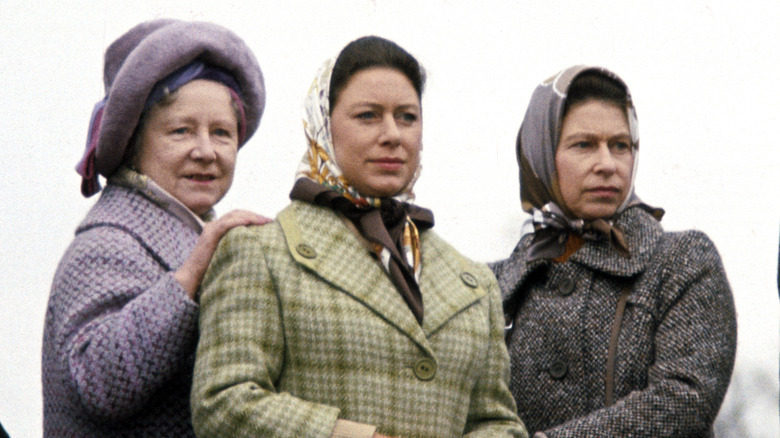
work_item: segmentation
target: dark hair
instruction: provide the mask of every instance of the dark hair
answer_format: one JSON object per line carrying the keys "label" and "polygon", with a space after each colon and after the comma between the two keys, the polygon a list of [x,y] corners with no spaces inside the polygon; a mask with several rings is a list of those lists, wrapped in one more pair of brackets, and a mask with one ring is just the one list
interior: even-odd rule
{"label": "dark hair", "polygon": [[337,57],[331,76],[330,83],[329,103],[331,112],[338,98],[339,94],[353,75],[362,70],[373,67],[386,67],[398,70],[410,80],[419,98],[422,96],[425,80],[425,73],[423,68],[413,56],[395,43],[386,39],[375,36],[366,36],[353,41],[346,46]]}
{"label": "dark hair", "polygon": [[566,116],[572,106],[583,102],[592,99],[610,102],[615,104],[626,112],[629,101],[627,89],[623,83],[616,79],[604,73],[597,70],[586,70],[575,78],[569,87],[563,109],[562,118]]}

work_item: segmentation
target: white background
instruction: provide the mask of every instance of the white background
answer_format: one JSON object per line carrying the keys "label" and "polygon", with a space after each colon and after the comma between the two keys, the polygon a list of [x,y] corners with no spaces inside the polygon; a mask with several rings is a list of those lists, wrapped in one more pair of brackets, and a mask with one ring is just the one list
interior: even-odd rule
{"label": "white background", "polygon": [[265,75],[269,99],[260,129],[240,153],[234,187],[217,209],[249,208],[271,216],[284,207],[305,144],[299,115],[302,98],[320,63],[359,35],[374,34],[393,39],[419,58],[430,74],[424,100],[424,171],[416,188],[418,203],[435,211],[439,233],[470,257],[484,262],[506,257],[518,240],[522,223],[514,149],[515,137],[532,91],[538,83],[569,64],[603,64],[620,74],[631,87],[640,120],[641,150],[636,192],[647,202],[667,209],[663,224],[668,231],[693,228],[705,231],[717,244],[733,288],[739,316],[738,374],[759,371],[775,405],[756,406],[752,399],[745,411],[756,435],[778,437],[777,391],[778,361],[778,232],[780,228],[780,152],[778,145],[780,90],[780,7],[776,1],[479,1],[438,0],[242,1],[56,1],[0,0],[0,120],[3,163],[0,184],[0,420],[12,437],[41,436],[40,352],[43,322],[51,278],[75,228],[96,198],[82,199],[74,167],[82,154],[92,105],[102,97],[102,56],[107,45],[137,22],[160,17],[214,21],[238,33],[255,52]]}

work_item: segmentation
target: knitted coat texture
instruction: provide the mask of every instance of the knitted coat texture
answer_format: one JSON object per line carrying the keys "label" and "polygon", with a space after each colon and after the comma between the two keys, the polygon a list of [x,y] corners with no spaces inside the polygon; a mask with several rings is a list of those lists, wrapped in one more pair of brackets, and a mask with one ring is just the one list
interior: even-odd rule
{"label": "knitted coat texture", "polygon": [[204,280],[201,298],[200,336],[193,388],[193,419],[198,435],[213,437],[330,437],[338,418],[375,426],[381,434],[410,438],[497,437],[527,437],[507,385],[509,361],[503,338],[503,321],[498,287],[488,267],[467,260],[430,230],[421,232],[422,273],[419,282],[425,308],[423,324],[419,324],[381,266],[345,223],[331,210],[294,200],[277,218],[277,222],[261,227],[230,230],[222,240]]}
{"label": "knitted coat texture", "polygon": [[[640,208],[632,207],[620,214],[617,223],[625,231],[632,258],[619,257],[606,242],[587,242],[564,263],[555,264],[545,260],[527,261],[525,255],[533,235],[524,236],[508,259],[491,265],[502,289],[506,320],[512,326],[506,334],[512,363],[510,386],[518,405],[518,413],[530,432],[543,431],[550,437],[690,437],[711,436],[711,429],[729,383],[736,349],[736,320],[732,294],[718,253],[712,242],[701,231],[664,232],[658,222]],[[619,297],[626,283],[630,288],[616,350],[614,404],[605,407],[605,378],[608,349]]]}
{"label": "knitted coat texture", "polygon": [[197,334],[196,330],[198,307],[186,294],[172,274],[188,257],[198,237],[196,232],[137,192],[109,184],[77,230],[75,238],[63,256],[54,278],[45,321],[42,367],[44,410],[44,436],[49,437],[181,437],[194,436],[190,420],[189,397]]}

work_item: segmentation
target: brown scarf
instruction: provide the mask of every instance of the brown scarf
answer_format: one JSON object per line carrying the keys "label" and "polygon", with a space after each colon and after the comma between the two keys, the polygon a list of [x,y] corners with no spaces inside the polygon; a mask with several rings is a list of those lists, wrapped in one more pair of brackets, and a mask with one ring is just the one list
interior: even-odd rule
{"label": "brown scarf", "polygon": [[414,274],[414,267],[409,265],[402,253],[403,249],[404,230],[408,217],[416,228],[422,230],[432,228],[434,224],[433,213],[429,210],[411,204],[399,202],[393,199],[382,199],[380,207],[359,207],[340,193],[306,178],[297,179],[289,198],[329,208],[341,214],[354,224],[361,236],[379,248],[373,254],[377,257],[382,248],[386,248],[391,254],[388,270],[389,277],[417,319],[418,323],[423,324],[423,304],[420,289]]}

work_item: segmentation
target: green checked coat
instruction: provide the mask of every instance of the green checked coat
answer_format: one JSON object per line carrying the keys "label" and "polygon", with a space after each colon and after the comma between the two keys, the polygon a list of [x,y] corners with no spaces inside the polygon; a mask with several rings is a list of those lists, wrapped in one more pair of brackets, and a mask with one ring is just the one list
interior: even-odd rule
{"label": "green checked coat", "polygon": [[501,301],[496,281],[487,267],[467,260],[430,230],[421,233],[422,270],[420,284],[426,314],[421,327],[383,270],[342,220],[331,210],[294,200],[271,225],[233,230],[224,237],[202,286],[199,342],[192,398],[194,426],[199,437],[329,437],[338,418],[378,426],[377,432],[392,436],[437,438],[468,437],[527,437],[508,387],[508,357],[504,342]]}

